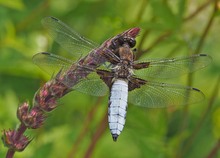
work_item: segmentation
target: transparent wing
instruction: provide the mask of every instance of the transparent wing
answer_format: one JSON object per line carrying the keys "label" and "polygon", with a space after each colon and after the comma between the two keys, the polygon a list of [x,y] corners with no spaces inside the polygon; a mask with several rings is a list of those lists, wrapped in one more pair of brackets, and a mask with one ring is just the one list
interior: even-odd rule
{"label": "transparent wing", "polygon": [[135,75],[139,76],[140,78],[144,78],[148,77],[148,79],[151,78],[170,78],[175,77],[192,72],[207,66],[210,62],[211,64],[212,59],[211,57],[205,54],[198,54],[189,57],[185,57],[166,59],[150,60],[142,62],[135,62],[135,64],[141,63],[145,63],[149,66],[147,68],[139,69],[141,70],[136,70],[134,71]]}
{"label": "transparent wing", "polygon": [[[100,79],[99,75],[96,74],[95,70],[85,67],[80,67],[81,71],[77,70],[78,71],[70,71],[68,75],[76,76],[74,77],[77,78],[81,78],[78,76],[84,76],[85,74],[89,74],[85,77],[76,81],[78,82],[73,86],[71,86],[73,82],[67,79],[63,80],[63,83],[67,86],[74,90],[80,91],[80,92],[95,96],[102,96],[106,95],[109,89],[105,83]],[[33,56],[33,62],[48,73],[52,75],[56,75],[62,68],[62,72],[65,73],[70,67],[73,64],[72,61],[57,55],[52,54],[48,53],[39,53]]]}
{"label": "transparent wing", "polygon": [[42,23],[48,30],[51,37],[65,49],[69,52],[72,53],[75,58],[76,59],[77,59],[81,56],[83,56],[91,51],[92,49],[97,48],[98,45],[91,41],[85,38],[73,30],[61,21],[60,20],[53,17],[44,17],[46,18],[42,19]]}
{"label": "transparent wing", "polygon": [[85,78],[79,81],[76,85],[71,88],[74,90],[76,90],[80,92],[94,96],[103,96],[107,94],[109,90],[108,86],[100,79],[99,75],[96,74],[96,72],[93,72],[91,73]]}
{"label": "transparent wing", "polygon": [[199,90],[195,88],[182,86],[178,85],[155,82],[153,82],[147,81],[145,85],[143,85],[139,88],[135,89],[130,92],[129,91],[128,101],[133,104],[135,105],[152,108],[158,108],[176,105],[183,105],[195,103],[203,100],[204,98],[204,94]]}
{"label": "transparent wing", "polygon": [[51,75],[56,75],[61,69],[63,70],[67,70],[73,63],[74,65],[73,61],[70,60],[60,56],[53,54],[45,52],[41,53],[39,53],[35,55],[34,55],[32,59],[34,64],[35,64],[45,71],[46,72]]}

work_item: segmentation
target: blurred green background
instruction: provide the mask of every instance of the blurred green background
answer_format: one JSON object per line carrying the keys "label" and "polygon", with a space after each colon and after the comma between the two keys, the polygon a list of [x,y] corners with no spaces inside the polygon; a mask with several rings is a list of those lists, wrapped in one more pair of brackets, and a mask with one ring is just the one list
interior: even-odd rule
{"label": "blurred green background", "polygon": [[[171,107],[163,109],[147,109],[129,105],[125,127],[117,142],[113,142],[106,120],[106,114],[108,102],[108,96],[101,98],[92,97],[78,92],[72,92],[60,100],[60,105],[56,110],[49,113],[49,117],[42,128],[35,130],[29,130],[25,133],[34,139],[23,152],[14,154],[16,158],[40,158],[103,157],[107,158],[118,157],[128,158],[139,157],[160,158],[164,157],[175,158],[185,158],[220,157],[218,150],[220,143],[220,96],[218,92],[219,88],[220,64],[220,2],[209,0],[186,1],[182,0],[139,0],[135,1],[131,0],[105,0],[61,0],[16,0],[6,1],[0,0],[0,129],[14,129],[20,123],[16,117],[16,110],[19,104],[25,101],[32,103],[32,99],[37,89],[50,79],[48,75],[32,63],[32,56],[39,52],[47,51],[59,54],[67,54],[64,50],[50,38],[40,22],[43,17],[48,16],[56,17],[84,36],[100,44],[107,39],[131,27],[141,27],[142,31],[137,39],[137,47],[139,52],[143,52],[141,58],[160,58],[182,56],[187,56],[194,53],[203,53],[211,55],[214,61],[207,67],[191,75],[186,75],[176,79],[168,80],[162,82],[175,83],[185,85],[189,84],[203,91],[207,99],[197,104],[180,107]],[[0,149],[0,157],[5,157],[7,150],[1,142]]]}

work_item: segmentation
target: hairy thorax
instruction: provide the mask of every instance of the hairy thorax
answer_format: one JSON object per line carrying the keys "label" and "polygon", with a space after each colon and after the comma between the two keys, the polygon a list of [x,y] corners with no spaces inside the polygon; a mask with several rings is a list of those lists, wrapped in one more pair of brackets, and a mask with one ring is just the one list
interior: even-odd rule
{"label": "hairy thorax", "polygon": [[133,72],[132,67],[130,63],[131,62],[125,61],[127,60],[122,60],[121,62],[116,65],[113,69],[113,70],[115,74],[115,78],[128,79],[129,77],[129,76],[133,75]]}

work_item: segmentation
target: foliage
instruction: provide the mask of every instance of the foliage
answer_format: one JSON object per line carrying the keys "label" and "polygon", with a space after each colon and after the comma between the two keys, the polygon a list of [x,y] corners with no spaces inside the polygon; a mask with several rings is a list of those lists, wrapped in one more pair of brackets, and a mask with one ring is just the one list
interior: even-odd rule
{"label": "foliage", "polygon": [[[213,57],[213,63],[207,68],[190,75],[166,82],[188,85],[201,89],[206,94],[206,100],[200,103],[183,107],[172,107],[165,109],[145,109],[129,105],[125,128],[117,142],[113,142],[106,121],[107,102],[108,97],[98,98],[75,92],[69,94],[60,100],[60,105],[58,109],[50,113],[44,126],[40,129],[27,131],[27,135],[35,138],[22,153],[16,153],[15,157],[49,158],[72,157],[161,157],[220,157],[217,152],[219,147],[220,124],[219,117],[220,110],[219,84],[220,55],[218,51],[220,47],[219,26],[219,2],[211,0],[192,1],[178,0],[180,1],[144,0],[134,1],[130,0],[124,1],[78,0],[48,1],[28,1],[16,0],[12,3],[0,0],[0,110],[0,129],[14,129],[18,123],[16,116],[17,105],[28,100],[31,104],[34,92],[51,78],[32,63],[31,59],[33,55],[39,52],[48,51],[66,56],[68,54],[48,37],[47,33],[41,25],[40,20],[44,17],[50,15],[60,19],[83,35],[99,43],[131,27],[138,26],[143,28],[137,42],[138,53],[136,57],[147,58],[159,58],[181,56],[186,56],[196,53],[206,53]],[[5,157],[7,150],[1,143],[0,150],[0,157]]]}

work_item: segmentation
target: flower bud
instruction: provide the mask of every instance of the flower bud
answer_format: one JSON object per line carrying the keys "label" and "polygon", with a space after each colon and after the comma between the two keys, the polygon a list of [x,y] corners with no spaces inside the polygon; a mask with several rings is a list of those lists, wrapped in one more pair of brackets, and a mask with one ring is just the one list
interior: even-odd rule
{"label": "flower bud", "polygon": [[26,147],[31,141],[29,138],[23,135],[20,135],[19,138],[17,138],[18,132],[14,130],[7,130],[9,131],[4,130],[2,133],[2,138],[4,145],[10,149],[14,150],[15,151],[23,151]]}
{"label": "flower bud", "polygon": [[38,128],[43,125],[44,122],[46,118],[45,112],[44,112],[38,107],[34,107],[30,109],[28,105],[28,103],[23,103],[22,105],[18,107],[17,114],[18,119],[28,128],[34,129]]}

